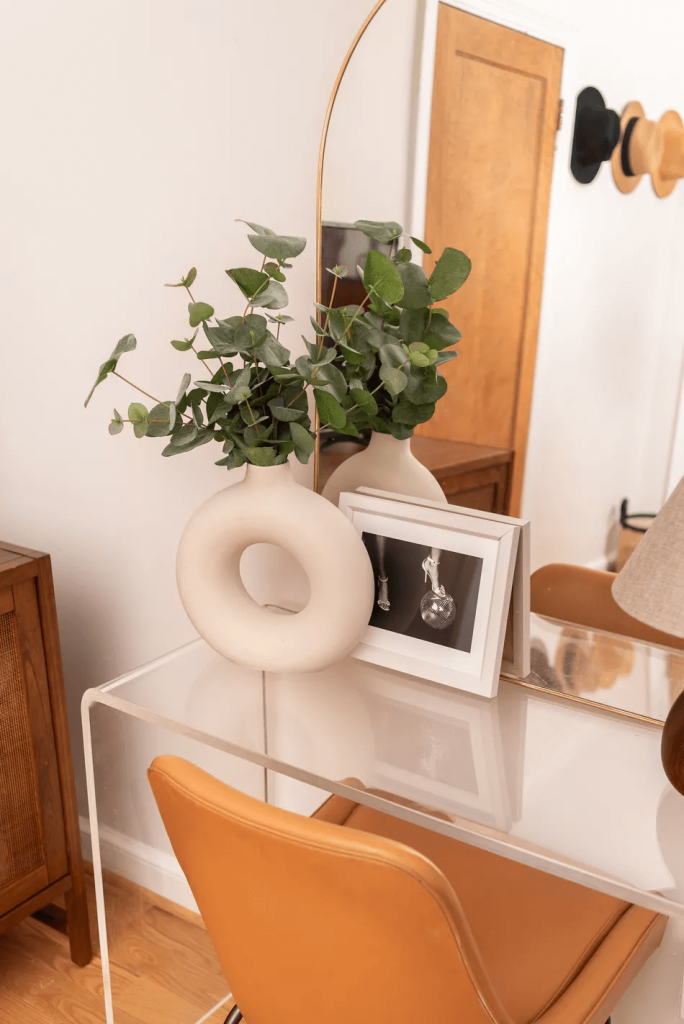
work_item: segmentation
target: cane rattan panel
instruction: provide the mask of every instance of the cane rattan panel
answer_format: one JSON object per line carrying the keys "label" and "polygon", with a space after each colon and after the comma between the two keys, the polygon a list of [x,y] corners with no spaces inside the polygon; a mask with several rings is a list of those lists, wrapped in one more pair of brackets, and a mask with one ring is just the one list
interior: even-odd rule
{"label": "cane rattan panel", "polygon": [[0,807],[0,889],[23,877],[43,864],[44,858],[40,821],[41,813],[38,798],[38,789],[29,723],[29,715],[22,672],[19,638],[15,614],[10,612],[0,615]]}

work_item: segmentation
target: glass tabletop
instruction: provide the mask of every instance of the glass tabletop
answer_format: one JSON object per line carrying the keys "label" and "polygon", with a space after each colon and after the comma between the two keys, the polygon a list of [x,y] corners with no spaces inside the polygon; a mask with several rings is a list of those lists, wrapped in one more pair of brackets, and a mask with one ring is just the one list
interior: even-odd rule
{"label": "glass tabletop", "polygon": [[[144,770],[157,753],[180,753],[245,791],[301,813],[310,813],[331,792],[520,862],[672,916],[684,916],[684,861],[679,851],[684,830],[684,800],[667,783],[660,760],[661,727],[645,719],[667,707],[669,652],[587,631],[539,619],[532,623],[533,672],[524,685],[503,679],[496,699],[481,698],[352,659],[312,675],[260,673],[232,665],[198,640],[84,696],[84,719],[93,829],[132,834],[134,842],[171,852],[147,792],[148,811],[120,795],[146,792]],[[594,694],[602,670],[611,676],[611,687],[629,689],[633,719],[596,706],[566,700],[556,689],[570,686],[574,695]]]}

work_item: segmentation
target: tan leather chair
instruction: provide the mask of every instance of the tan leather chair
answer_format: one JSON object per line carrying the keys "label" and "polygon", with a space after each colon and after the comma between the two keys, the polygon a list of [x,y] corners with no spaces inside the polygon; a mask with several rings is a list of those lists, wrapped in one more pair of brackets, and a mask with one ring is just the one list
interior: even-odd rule
{"label": "tan leather chair", "polygon": [[237,1004],[227,1020],[261,1024],[477,1024],[603,1024],[641,966],[658,946],[667,920],[660,915],[507,860],[333,795],[309,820],[241,794],[181,758],[157,757],[148,771],[149,780],[175,852],[197,902]]}
{"label": "tan leather chair", "polygon": [[627,614],[612,597],[611,586],[617,574],[570,564],[552,563],[538,569],[531,575],[531,610],[537,614],[647,642],[684,650],[684,639],[656,630]]}

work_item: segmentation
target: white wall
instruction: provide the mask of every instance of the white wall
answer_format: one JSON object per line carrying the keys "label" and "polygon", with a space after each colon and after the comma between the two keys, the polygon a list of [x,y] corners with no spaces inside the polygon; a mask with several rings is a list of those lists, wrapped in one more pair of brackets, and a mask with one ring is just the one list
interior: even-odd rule
{"label": "white wall", "polygon": [[600,88],[610,106],[620,111],[629,100],[639,99],[649,117],[658,119],[667,108],[684,109],[684,87],[678,43],[684,30],[684,9],[668,0],[653,0],[645,18],[643,5],[558,0],[551,6],[539,0],[529,5],[562,21],[567,41],[562,90],[565,101],[564,125],[558,137],[551,202],[545,279],[523,511],[533,519],[533,563],[540,564],[553,560],[592,562],[604,553],[608,527],[622,498],[629,497],[632,509],[658,510],[666,493],[684,341],[684,309],[682,304],[684,189],[680,184],[667,200],[658,200],[646,178],[630,196],[618,193],[607,165],[589,187],[576,183],[568,171],[576,93],[588,83]]}
{"label": "white wall", "polygon": [[290,343],[297,348],[313,300],[316,166],[320,129],[330,89],[345,51],[366,10],[366,0],[300,2],[209,0],[27,0],[2,5],[3,35],[0,191],[3,197],[0,285],[4,323],[0,368],[0,537],[52,554],[81,807],[84,812],[78,709],[82,692],[183,643],[195,635],[175,593],[174,560],[178,538],[193,509],[228,481],[226,471],[214,467],[218,445],[168,460],[159,457],[164,441],[107,435],[112,406],[124,410],[135,395],[111,377],[98,391],[87,411],[82,406],[98,367],[122,334],[133,331],[140,349],[121,360],[121,372],[155,394],[172,395],[188,362],[168,344],[185,333],[186,301],[179,291],[162,288],[194,264],[199,270],[194,297],[210,300],[224,316],[236,309],[236,290],[223,271],[256,257],[235,217],[244,217],[311,240],[292,273]]}

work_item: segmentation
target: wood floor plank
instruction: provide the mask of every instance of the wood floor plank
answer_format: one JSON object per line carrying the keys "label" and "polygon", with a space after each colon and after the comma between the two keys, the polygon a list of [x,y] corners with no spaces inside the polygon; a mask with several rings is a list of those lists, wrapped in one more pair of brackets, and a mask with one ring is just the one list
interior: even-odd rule
{"label": "wood floor plank", "polygon": [[[105,890],[112,987],[116,1024],[192,1024],[227,994],[227,985],[201,918],[117,876],[106,875]],[[67,936],[29,917],[0,937],[0,1021],[16,1024],[97,1024],[104,1022],[103,987],[99,954],[87,968],[77,968],[70,960]],[[93,927],[95,920],[93,877],[88,873],[89,907]],[[222,1024],[231,1004],[214,1012],[207,1024]]]}

